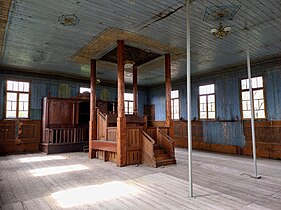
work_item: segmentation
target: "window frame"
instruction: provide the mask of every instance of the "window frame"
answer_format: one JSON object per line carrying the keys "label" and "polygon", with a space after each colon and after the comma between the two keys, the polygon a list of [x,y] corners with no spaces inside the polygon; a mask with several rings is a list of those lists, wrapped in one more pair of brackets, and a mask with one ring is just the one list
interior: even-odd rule
{"label": "window frame", "polygon": [[[177,121],[181,120],[180,119],[180,93],[179,89],[174,89],[176,90],[172,90],[171,93],[171,119]],[[174,116],[174,100],[178,100],[178,119],[175,119]],[[178,91],[178,97],[176,98],[172,98],[172,91]]]}
{"label": "window frame", "polygon": [[[133,106],[134,101],[132,100],[134,99],[133,93],[129,93],[127,91],[124,95],[124,108],[125,114],[130,115],[132,115],[134,113]],[[133,99],[131,100],[129,100],[125,99],[125,94],[131,94],[133,97]],[[128,111],[130,110],[130,103],[132,103],[132,112]],[[128,104],[127,109],[126,111],[126,102]]]}
{"label": "window frame", "polygon": [[[4,106],[4,119],[7,120],[29,120],[30,118],[31,99],[31,81],[29,80],[24,80],[18,79],[8,78],[6,79],[5,88],[5,94],[4,101],[5,99]],[[15,118],[11,118],[7,117],[7,97],[8,93],[16,93],[17,95],[17,101],[16,112],[16,116]],[[24,94],[28,94],[28,116],[25,118],[21,118],[17,115],[19,115],[19,96],[21,93]],[[29,90],[28,92],[20,91],[14,91],[8,90],[8,81],[11,81],[21,83],[19,82],[29,83]]]}
{"label": "window frame", "polygon": [[[254,98],[253,91],[262,89],[263,91],[264,109],[264,113],[265,117],[263,118],[256,118],[254,113],[254,120],[258,120],[262,121],[263,120],[267,120],[267,112],[266,101],[265,84],[265,76],[263,75],[254,75],[256,76],[252,76],[251,79],[259,77],[262,77],[262,83],[263,87],[261,88],[252,88],[252,92],[253,100],[254,103]],[[239,95],[240,101],[240,108],[241,118],[243,121],[247,121],[251,120],[251,116],[250,118],[244,118],[243,111],[244,111],[243,108],[242,92],[249,91],[251,91],[248,89],[242,90],[242,80],[248,79],[248,77],[243,77],[239,78],[240,96]],[[254,112],[255,114],[255,109]]]}
{"label": "window frame", "polygon": [[[217,113],[216,108],[217,108],[216,99],[216,83],[207,83],[209,84],[205,84],[199,85],[198,90],[198,119],[202,121],[215,121],[217,117]],[[208,96],[210,96],[213,95],[214,97],[214,103],[215,109],[214,114],[215,112],[215,117],[213,118],[209,118],[208,115],[209,111],[208,110]],[[200,96],[206,96],[206,116],[208,117],[204,118],[201,118],[200,115],[201,111],[200,102]],[[200,87],[204,86],[208,86],[210,85],[214,85],[214,91],[213,93],[203,94],[200,95]]]}

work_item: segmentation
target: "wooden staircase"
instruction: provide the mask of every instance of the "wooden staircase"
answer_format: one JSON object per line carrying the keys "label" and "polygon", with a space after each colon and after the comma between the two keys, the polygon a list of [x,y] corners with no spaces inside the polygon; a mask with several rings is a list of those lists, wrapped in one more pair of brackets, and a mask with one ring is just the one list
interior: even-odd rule
{"label": "wooden staircase", "polygon": [[165,150],[161,148],[158,144],[154,144],[153,146],[155,161],[155,165],[156,167],[163,166],[167,165],[176,164],[176,160],[173,156],[172,159],[169,154],[164,151]]}

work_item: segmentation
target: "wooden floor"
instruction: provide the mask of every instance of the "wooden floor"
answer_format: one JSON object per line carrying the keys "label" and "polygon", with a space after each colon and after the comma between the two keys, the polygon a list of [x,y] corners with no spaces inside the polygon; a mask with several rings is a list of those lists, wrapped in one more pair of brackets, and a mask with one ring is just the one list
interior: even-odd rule
{"label": "wooden floor", "polygon": [[188,198],[188,162],[186,149],[176,149],[177,165],[155,168],[148,167],[143,165],[119,168],[112,163],[95,159],[89,160],[86,153],[71,153],[47,156],[43,154],[17,155],[0,157],[0,209],[67,209],[189,209],[281,209],[281,161],[264,159],[258,159],[258,169],[261,179],[254,179],[250,177],[253,170],[252,160],[246,157],[217,154],[198,151],[194,151],[193,158],[194,198]]}

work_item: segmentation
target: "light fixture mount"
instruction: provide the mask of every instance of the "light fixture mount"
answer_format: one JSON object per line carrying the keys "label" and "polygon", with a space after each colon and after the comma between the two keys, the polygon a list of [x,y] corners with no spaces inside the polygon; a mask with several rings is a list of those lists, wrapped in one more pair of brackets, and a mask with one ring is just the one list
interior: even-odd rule
{"label": "light fixture mount", "polygon": [[238,11],[240,9],[241,5],[229,5],[227,6],[214,6],[206,7],[205,13],[204,16],[203,21],[219,21],[219,26],[215,28],[215,27],[210,29],[211,34],[216,38],[222,38],[228,34],[231,30],[231,26],[223,26],[222,21],[227,20],[232,20],[235,15]]}

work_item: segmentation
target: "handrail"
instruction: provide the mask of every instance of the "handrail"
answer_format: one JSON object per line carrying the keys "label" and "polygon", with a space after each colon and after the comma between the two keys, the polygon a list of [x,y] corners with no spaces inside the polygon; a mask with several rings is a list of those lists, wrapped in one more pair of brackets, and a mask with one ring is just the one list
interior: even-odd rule
{"label": "handrail", "polygon": [[155,141],[143,130],[141,130],[143,135],[153,144],[155,144]]}
{"label": "handrail", "polygon": [[170,143],[174,143],[176,141],[174,139],[169,136],[160,129],[159,128],[159,132],[164,136],[170,141],[172,142]]}
{"label": "handrail", "polygon": [[161,129],[157,128],[157,142],[159,143],[160,147],[162,147],[165,151],[166,152],[169,154],[170,158],[174,158],[175,157],[174,148],[174,141],[171,137],[164,133]]}
{"label": "handrail", "polygon": [[99,109],[97,109],[98,111],[97,112],[106,122],[106,115],[104,115],[101,111],[100,113]]}
{"label": "handrail", "polygon": [[143,130],[141,130],[142,144],[142,163],[148,165],[156,167],[156,162],[154,152],[154,147],[155,141]]}

